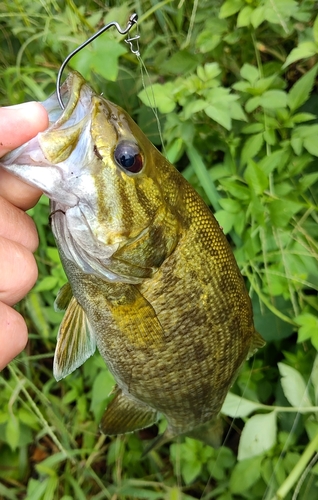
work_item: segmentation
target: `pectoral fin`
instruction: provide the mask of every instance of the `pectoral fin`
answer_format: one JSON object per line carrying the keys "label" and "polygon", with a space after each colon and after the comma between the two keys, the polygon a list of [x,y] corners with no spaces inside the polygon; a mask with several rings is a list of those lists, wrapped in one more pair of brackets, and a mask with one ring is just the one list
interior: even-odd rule
{"label": "pectoral fin", "polygon": [[111,310],[112,318],[120,331],[125,333],[133,345],[137,346],[160,345],[164,342],[164,332],[156,313],[153,307],[134,285],[120,284],[117,288],[116,296],[108,297],[108,306]]}
{"label": "pectoral fin", "polygon": [[67,282],[66,284],[62,286],[58,293],[54,303],[54,308],[56,312],[64,311],[66,310],[71,300],[73,295],[71,287],[69,283]]}
{"label": "pectoral fin", "polygon": [[109,435],[123,434],[148,427],[157,421],[157,412],[145,404],[139,403],[123,394],[120,389],[116,389],[116,395],[107,408],[101,420],[101,429],[104,434]]}
{"label": "pectoral fin", "polygon": [[57,345],[56,347],[53,368],[53,373],[56,380],[62,379],[84,363],[90,356],[94,354],[96,347],[96,340],[84,311],[76,299],[72,296],[58,333]]}

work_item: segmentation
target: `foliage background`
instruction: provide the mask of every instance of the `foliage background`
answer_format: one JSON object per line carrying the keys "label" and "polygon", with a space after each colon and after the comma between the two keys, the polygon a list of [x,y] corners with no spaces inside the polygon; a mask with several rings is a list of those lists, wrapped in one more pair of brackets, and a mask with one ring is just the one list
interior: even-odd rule
{"label": "foliage background", "polygon": [[267,341],[267,346],[245,364],[224,406],[225,446],[216,451],[192,439],[170,444],[142,459],[143,439],[155,436],[155,429],[112,439],[99,435],[98,427],[113,381],[98,354],[59,384],[51,376],[56,335],[61,318],[51,305],[65,278],[48,224],[48,202],[44,197],[32,211],[41,238],[37,258],[40,274],[36,287],[18,307],[27,321],[31,338],[27,350],[0,375],[0,498],[11,500],[154,499],[310,499],[318,497],[318,423],[318,367],[316,352],[318,348],[317,181],[318,136],[316,78],[318,70],[318,4],[311,0],[267,0],[111,1],[45,0],[5,0],[0,3],[0,105],[7,105],[30,100],[42,100],[54,90],[57,71],[67,54],[105,23],[115,19],[124,26],[131,11],[139,13],[140,51],[148,73],[141,72],[140,63],[115,32],[108,32],[79,54],[72,64],[105,96],[125,108],[158,147],[162,148],[158,127],[151,105],[157,107],[162,129],[165,153],[210,205],[231,242],[252,298],[257,328]]}

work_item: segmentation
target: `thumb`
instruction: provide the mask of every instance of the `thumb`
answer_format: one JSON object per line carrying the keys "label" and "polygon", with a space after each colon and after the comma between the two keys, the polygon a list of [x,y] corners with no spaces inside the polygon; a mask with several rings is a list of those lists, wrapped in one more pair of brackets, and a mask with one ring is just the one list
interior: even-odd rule
{"label": "thumb", "polygon": [[0,141],[0,157],[9,151],[17,147],[31,139],[39,132],[45,130],[48,126],[48,116],[44,107],[39,102],[29,102],[13,106],[0,108],[0,128],[1,132]]}

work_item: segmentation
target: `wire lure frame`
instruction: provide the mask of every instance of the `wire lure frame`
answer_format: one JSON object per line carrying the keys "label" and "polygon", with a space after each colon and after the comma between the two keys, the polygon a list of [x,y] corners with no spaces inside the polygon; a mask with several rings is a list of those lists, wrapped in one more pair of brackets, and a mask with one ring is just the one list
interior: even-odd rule
{"label": "wire lure frame", "polygon": [[[62,64],[60,68],[57,76],[56,87],[56,92],[58,101],[62,109],[65,109],[61,96],[60,90],[61,84],[61,78],[64,70],[66,66],[72,57],[107,30],[111,27],[115,26],[118,32],[123,35],[128,33],[133,26],[137,23],[138,19],[138,15],[135,13],[130,16],[126,28],[122,29],[118,23],[114,21],[109,23],[102,28],[96,33],[83,43],[71,52],[66,58]],[[137,49],[134,49],[133,45],[133,41],[140,39],[140,35],[136,35],[136,36],[125,39],[125,42],[130,45],[130,49],[132,53],[138,56],[140,55],[137,41]]]}

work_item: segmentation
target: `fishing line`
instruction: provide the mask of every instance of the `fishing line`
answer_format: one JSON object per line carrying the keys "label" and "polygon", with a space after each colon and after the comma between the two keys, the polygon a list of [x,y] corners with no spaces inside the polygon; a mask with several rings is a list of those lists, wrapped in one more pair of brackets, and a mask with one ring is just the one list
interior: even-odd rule
{"label": "fishing line", "polygon": [[[206,491],[211,479],[213,475],[214,470],[217,465],[220,455],[222,447],[225,446],[229,437],[230,433],[234,427],[234,423],[237,416],[236,416],[239,409],[241,403],[239,403],[236,409],[236,413],[235,414],[233,418],[232,416],[232,421],[228,430],[219,449],[217,451],[217,455],[215,460],[215,464],[211,472],[207,482],[203,491],[200,498],[201,500]],[[254,368],[255,358],[254,356],[252,363],[251,369],[250,369],[248,378],[241,396],[241,399],[243,399],[245,394],[247,390],[251,379],[251,375]]]}
{"label": "fishing line", "polygon": [[[140,69],[142,84],[144,90],[146,94],[149,106],[152,110],[156,120],[157,124],[158,131],[163,153],[166,154],[163,138],[162,130],[160,121],[157,109],[156,99],[154,93],[152,84],[151,79],[145,64],[142,59],[140,53],[137,57],[140,64]],[[149,83],[148,87],[146,87],[144,73]],[[151,99],[148,91],[149,87],[151,94]],[[138,31],[138,24],[137,29]]]}

